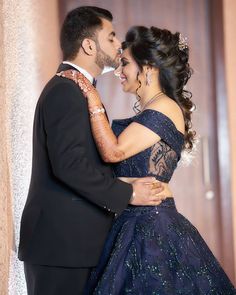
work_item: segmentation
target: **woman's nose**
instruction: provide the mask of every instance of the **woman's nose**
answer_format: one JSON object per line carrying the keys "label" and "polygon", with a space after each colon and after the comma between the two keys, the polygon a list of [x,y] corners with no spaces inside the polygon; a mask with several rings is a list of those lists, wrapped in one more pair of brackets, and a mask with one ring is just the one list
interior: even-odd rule
{"label": "woman's nose", "polygon": [[114,74],[115,76],[120,77],[120,76],[122,72],[122,67],[121,62],[118,67],[115,69]]}

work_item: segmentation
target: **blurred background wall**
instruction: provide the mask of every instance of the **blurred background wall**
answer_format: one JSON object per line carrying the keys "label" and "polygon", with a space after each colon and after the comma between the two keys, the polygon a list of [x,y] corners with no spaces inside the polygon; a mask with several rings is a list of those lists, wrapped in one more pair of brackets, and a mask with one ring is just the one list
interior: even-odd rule
{"label": "blurred background wall", "polygon": [[[236,134],[235,130],[236,126],[236,86],[235,82],[236,72],[236,30],[235,32],[236,24],[236,20],[235,16],[236,8],[236,2],[233,0],[223,0],[224,8],[224,36],[225,56],[226,78],[226,82],[228,109],[229,130],[230,150],[231,172],[231,186],[232,206],[233,220],[232,218],[233,225],[234,247],[234,258],[236,255]],[[235,270],[236,268],[236,260],[234,260]]]}
{"label": "blurred background wall", "polygon": [[[193,93],[193,99],[197,106],[197,110],[194,115],[194,126],[200,138],[191,164],[187,165],[188,157],[182,162],[171,183],[178,209],[196,226],[235,284],[236,216],[236,137],[234,129],[236,125],[236,91],[234,79],[236,75],[236,22],[235,18],[236,4],[235,0],[125,0],[86,0],[36,1],[24,0],[20,1],[2,0],[0,4],[0,124],[0,238],[0,294],[26,294],[22,263],[17,260],[16,254],[19,241],[19,228],[21,215],[27,194],[30,176],[31,162],[32,128],[35,105],[44,84],[54,74],[61,59],[58,39],[62,20],[68,11],[80,5],[96,5],[110,10],[114,16],[114,25],[119,37],[123,39],[128,28],[132,25],[156,26],[180,32],[187,37],[191,51],[190,62],[194,72],[188,87]],[[125,117],[133,114],[132,108],[134,98],[122,93],[119,82],[110,72],[99,78],[98,86],[111,119],[115,117]]]}
{"label": "blurred background wall", "polygon": [[23,270],[23,265],[17,258],[17,249],[19,242],[19,236],[20,220],[26,197],[30,178],[31,166],[32,131],[34,111],[38,96],[43,86],[56,69],[60,58],[60,54],[58,42],[59,27],[58,2],[53,0],[49,1],[44,0],[39,1],[24,0],[20,1],[4,0],[0,2],[0,39],[1,43],[0,52],[1,61],[0,66],[0,123],[0,193],[0,290],[0,294],[20,294],[25,295],[26,291]]}

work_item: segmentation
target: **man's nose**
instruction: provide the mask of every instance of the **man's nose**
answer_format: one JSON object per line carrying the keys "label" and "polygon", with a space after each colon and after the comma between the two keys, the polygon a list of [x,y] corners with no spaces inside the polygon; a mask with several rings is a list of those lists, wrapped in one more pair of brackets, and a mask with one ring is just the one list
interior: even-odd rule
{"label": "man's nose", "polygon": [[116,38],[116,47],[118,51],[121,47],[121,43],[120,40]]}

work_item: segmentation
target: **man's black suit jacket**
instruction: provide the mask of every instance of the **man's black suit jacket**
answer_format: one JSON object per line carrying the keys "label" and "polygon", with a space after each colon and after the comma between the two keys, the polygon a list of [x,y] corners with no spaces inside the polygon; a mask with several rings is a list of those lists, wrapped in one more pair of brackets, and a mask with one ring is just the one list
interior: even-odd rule
{"label": "man's black suit jacket", "polygon": [[[19,259],[36,264],[73,267],[90,267],[96,265],[115,213],[120,213],[126,208],[132,193],[132,186],[113,177],[110,166],[102,162],[97,150],[92,136],[86,99],[77,85],[72,81],[62,77],[54,76],[45,87],[38,101],[35,113],[33,139],[33,157],[31,181],[27,201],[22,215],[19,252]],[[68,69],[73,67],[63,64],[59,66],[59,71]]]}

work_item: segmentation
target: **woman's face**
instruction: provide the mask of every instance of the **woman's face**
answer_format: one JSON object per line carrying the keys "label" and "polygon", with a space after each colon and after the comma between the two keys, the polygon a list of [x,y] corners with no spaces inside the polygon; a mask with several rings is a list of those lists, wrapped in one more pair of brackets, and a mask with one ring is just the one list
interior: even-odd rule
{"label": "woman's face", "polygon": [[121,60],[120,61],[121,63],[119,67],[116,71],[120,78],[123,89],[123,91],[128,92],[135,94],[138,87],[139,87],[139,83],[137,79],[137,76],[140,71],[140,70],[137,64],[130,53],[130,49],[128,48],[123,51],[123,52],[121,56]]}

